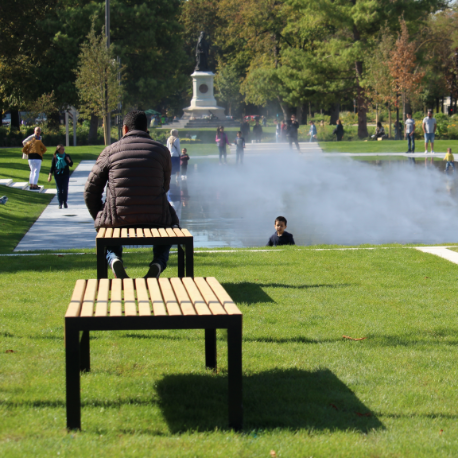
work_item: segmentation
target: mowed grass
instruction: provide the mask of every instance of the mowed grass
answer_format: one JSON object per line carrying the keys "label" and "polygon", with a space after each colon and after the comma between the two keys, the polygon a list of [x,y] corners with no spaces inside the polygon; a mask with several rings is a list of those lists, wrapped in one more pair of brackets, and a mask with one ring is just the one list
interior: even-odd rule
{"label": "mowed grass", "polygon": [[[275,456],[290,457],[433,457],[455,456],[458,445],[458,390],[456,296],[457,266],[438,257],[404,247],[352,250],[318,250],[302,247],[288,247],[266,251],[200,252],[195,255],[196,276],[216,276],[244,312],[243,359],[245,424],[242,432],[231,432],[227,426],[227,351],[224,332],[218,330],[218,371],[205,370],[203,331],[93,332],[91,344],[92,372],[82,375],[82,431],[67,433],[65,407],[64,316],[76,279],[95,277],[96,254],[2,258],[0,321],[0,448],[2,457],[47,456],[264,457]],[[125,255],[125,266],[132,276],[144,275],[151,254],[139,251]],[[172,256],[166,276],[176,275],[176,255]],[[342,335],[366,340],[356,341],[344,339]]]}

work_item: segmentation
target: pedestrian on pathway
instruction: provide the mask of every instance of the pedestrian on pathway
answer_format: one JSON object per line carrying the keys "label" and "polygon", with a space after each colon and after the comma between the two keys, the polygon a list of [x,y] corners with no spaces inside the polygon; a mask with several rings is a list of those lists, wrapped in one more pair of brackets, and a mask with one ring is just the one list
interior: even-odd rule
{"label": "pedestrian on pathway", "polygon": [[68,208],[67,200],[68,196],[69,177],[70,175],[69,167],[73,167],[73,162],[70,156],[65,153],[65,147],[60,144],[57,147],[52,159],[51,169],[48,178],[48,182],[51,182],[52,175],[54,175],[57,191],[57,196],[59,207],[59,209],[66,208]]}
{"label": "pedestrian on pathway", "polygon": [[30,170],[29,183],[29,190],[38,190],[39,188],[38,184],[39,176],[43,159],[43,155],[47,150],[41,140],[41,129],[37,127],[33,136],[31,136],[24,140],[25,145],[21,151],[28,157],[28,162]]}
{"label": "pedestrian on pathway", "polygon": [[245,141],[243,137],[242,138],[242,133],[243,132],[239,131],[234,142],[236,146],[236,165],[241,164],[243,164],[243,158],[245,145]]}
{"label": "pedestrian on pathway", "polygon": [[454,162],[454,156],[453,156],[451,148],[447,148],[447,152],[443,160],[446,161],[447,161],[446,164],[445,173],[448,173],[448,168],[451,167],[452,167],[454,173],[455,169]]}
{"label": "pedestrian on pathway", "polygon": [[179,177],[180,171],[180,157],[181,153],[180,144],[180,140],[178,136],[178,130],[172,128],[170,136],[167,140],[167,148],[169,149],[171,157],[172,169],[171,174],[174,175],[177,182]]}
{"label": "pedestrian on pathway", "polygon": [[[86,205],[95,222],[94,225],[97,230],[102,227],[168,228],[180,225],[176,213],[167,201],[167,192],[169,191],[172,165],[170,152],[164,145],[151,139],[147,129],[147,118],[145,112],[136,110],[130,112],[124,117],[122,131],[123,137],[117,142],[105,148],[99,156],[87,180],[84,193]],[[166,268],[169,257],[170,245],[154,245],[153,250],[153,259],[144,278],[157,278]],[[122,247],[111,246],[107,248],[107,261],[116,278],[128,278],[122,262]],[[106,198],[104,203],[101,197],[106,186]]]}
{"label": "pedestrian on pathway", "polygon": [[313,120],[311,120],[310,123],[310,127],[309,134],[308,134],[310,137],[310,142],[312,142],[317,139],[317,129]]}
{"label": "pedestrian on pathway", "polygon": [[336,135],[336,139],[337,141],[341,141],[343,137],[344,133],[344,131],[342,123],[340,119],[338,119],[336,123],[336,127],[333,132],[334,135]]}
{"label": "pedestrian on pathway", "polygon": [[181,175],[181,179],[186,181],[187,177],[187,171],[188,163],[190,159],[190,157],[187,153],[187,149],[183,148],[181,154],[180,159]]}
{"label": "pedestrian on pathway", "polygon": [[412,117],[411,113],[407,113],[407,118],[405,124],[405,138],[407,139],[408,143],[408,149],[407,153],[415,153],[415,121]]}
{"label": "pedestrian on pathway", "polygon": [[298,135],[299,123],[296,119],[296,117],[293,113],[291,116],[290,122],[287,125],[286,136],[288,137],[290,149],[292,149],[292,146],[293,142],[294,142],[298,151],[300,151],[300,148],[298,142]]}
{"label": "pedestrian on pathway", "polygon": [[256,118],[255,123],[255,124],[253,127],[253,135],[254,133],[256,143],[260,143],[261,141],[262,136],[263,132],[263,129],[259,122],[259,118]]}
{"label": "pedestrian on pathway", "polygon": [[434,143],[435,133],[437,128],[437,124],[436,120],[433,116],[433,111],[429,108],[427,117],[423,118],[422,127],[423,131],[425,140],[425,150],[424,154],[428,154],[428,140],[431,145],[431,154],[435,154],[434,149]]}
{"label": "pedestrian on pathway", "polygon": [[231,145],[228,139],[227,135],[224,131],[224,126],[220,126],[217,128],[215,140],[219,150],[219,163],[222,164],[223,162],[223,157],[224,159],[224,163],[227,163],[227,158],[226,145]]}
{"label": "pedestrian on pathway", "polygon": [[276,128],[276,143],[280,143],[282,134],[282,128],[281,123],[277,120],[275,120]]}

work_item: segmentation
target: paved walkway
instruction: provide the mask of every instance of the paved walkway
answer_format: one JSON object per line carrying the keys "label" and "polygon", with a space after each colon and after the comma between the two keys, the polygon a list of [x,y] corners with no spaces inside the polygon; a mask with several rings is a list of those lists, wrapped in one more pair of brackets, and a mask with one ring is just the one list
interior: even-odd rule
{"label": "paved walkway", "polygon": [[452,251],[447,248],[448,247],[416,247],[416,249],[420,251],[438,256],[456,264],[458,264],[458,252]]}

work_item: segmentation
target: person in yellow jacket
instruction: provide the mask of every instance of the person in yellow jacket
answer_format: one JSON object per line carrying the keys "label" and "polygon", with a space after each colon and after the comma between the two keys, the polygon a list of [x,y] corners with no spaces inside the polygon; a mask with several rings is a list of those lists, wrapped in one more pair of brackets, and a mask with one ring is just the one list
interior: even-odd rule
{"label": "person in yellow jacket", "polygon": [[30,174],[29,181],[31,190],[36,190],[40,187],[37,185],[44,154],[47,150],[40,138],[35,137],[27,143],[22,150],[23,153],[28,155],[28,161],[30,169]]}
{"label": "person in yellow jacket", "polygon": [[453,170],[453,172],[455,171],[454,160],[454,156],[453,156],[451,148],[447,148],[447,152],[443,160],[446,161],[447,161],[446,164],[445,173],[449,172],[448,171],[448,168],[451,166]]}

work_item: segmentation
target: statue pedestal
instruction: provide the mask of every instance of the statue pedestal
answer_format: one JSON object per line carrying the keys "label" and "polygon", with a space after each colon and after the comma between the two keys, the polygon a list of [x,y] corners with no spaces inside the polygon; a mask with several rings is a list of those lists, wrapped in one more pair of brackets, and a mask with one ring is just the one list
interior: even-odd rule
{"label": "statue pedestal", "polygon": [[215,98],[214,97],[214,89],[213,82],[215,74],[210,72],[195,71],[191,76],[193,79],[193,96],[191,101],[191,105],[183,110],[184,112],[183,118],[187,119],[200,118],[211,115],[216,116],[219,120],[224,120],[225,118],[224,108],[218,106]]}

